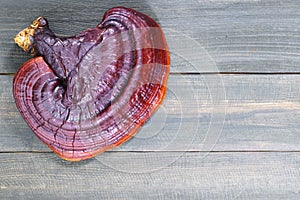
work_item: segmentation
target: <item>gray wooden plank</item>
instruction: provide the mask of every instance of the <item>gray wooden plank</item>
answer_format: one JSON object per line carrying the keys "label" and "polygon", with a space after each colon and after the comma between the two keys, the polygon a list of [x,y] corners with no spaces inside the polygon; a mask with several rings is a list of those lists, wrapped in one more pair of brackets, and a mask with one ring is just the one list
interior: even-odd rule
{"label": "gray wooden plank", "polygon": [[[179,72],[270,72],[299,72],[300,61],[299,56],[299,43],[300,27],[299,12],[300,4],[296,1],[245,1],[241,0],[217,1],[204,1],[200,0],[182,1],[164,1],[134,0],[126,1],[122,0],[106,1],[94,1],[84,2],[77,0],[73,1],[67,0],[62,2],[57,0],[42,1],[30,0],[26,1],[18,0],[13,1],[3,0],[1,4],[0,21],[0,73],[14,73],[22,63],[30,58],[13,44],[13,36],[38,16],[42,15],[48,18],[53,30],[60,35],[70,35],[75,34],[88,27],[92,27],[99,22],[104,11],[113,6],[121,5],[137,9],[155,18],[161,25],[166,33],[172,55],[172,72]],[[217,67],[211,67],[214,63]]]}
{"label": "gray wooden plank", "polygon": [[[150,155],[146,153],[120,152],[108,152],[105,159],[100,158],[78,163],[71,163],[61,160],[52,154],[30,153],[20,153],[16,154],[6,153],[0,154],[0,198],[4,200],[9,199],[134,199],[220,199],[224,200],[231,199],[299,199],[300,175],[300,153],[271,153],[212,153],[208,154],[200,153],[188,153],[182,154],[174,152],[157,152]],[[169,156],[179,156],[175,162],[168,164]]]}
{"label": "gray wooden plank", "polygon": [[[194,75],[171,75],[169,79],[167,96],[161,108],[133,139],[116,149],[116,151],[208,151],[212,150],[219,151],[259,151],[264,150],[299,151],[300,146],[299,123],[300,106],[299,102],[300,94],[300,75],[204,75],[200,76]],[[0,76],[2,86],[0,90],[0,151],[4,152],[15,151],[49,151],[47,147],[40,143],[25,123],[16,109],[12,95],[12,76]],[[224,96],[220,95],[224,91]]]}

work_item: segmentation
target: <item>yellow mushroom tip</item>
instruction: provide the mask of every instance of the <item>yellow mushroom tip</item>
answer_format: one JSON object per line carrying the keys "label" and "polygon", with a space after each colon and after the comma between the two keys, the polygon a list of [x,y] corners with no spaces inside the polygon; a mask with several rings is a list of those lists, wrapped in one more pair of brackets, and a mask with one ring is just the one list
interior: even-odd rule
{"label": "yellow mushroom tip", "polygon": [[47,22],[45,18],[43,17],[38,17],[37,19],[33,21],[31,25],[26,28],[18,33],[14,38],[14,42],[26,52],[30,51],[32,46],[34,33],[36,29],[41,28],[45,26],[47,26]]}
{"label": "yellow mushroom tip", "polygon": [[14,39],[14,42],[25,51],[28,52],[30,50],[32,43],[32,39],[31,39],[34,34],[34,29],[32,29],[28,27],[29,28],[26,28],[17,34]]}

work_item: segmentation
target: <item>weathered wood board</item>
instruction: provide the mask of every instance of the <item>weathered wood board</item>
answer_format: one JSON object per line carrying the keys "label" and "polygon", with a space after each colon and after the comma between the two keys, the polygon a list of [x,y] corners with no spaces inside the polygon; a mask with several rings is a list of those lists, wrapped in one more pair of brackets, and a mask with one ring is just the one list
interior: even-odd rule
{"label": "weathered wood board", "polygon": [[[292,199],[299,200],[299,189],[300,185],[299,178],[300,171],[299,167],[300,157],[299,153],[292,153],[258,152],[212,153],[208,154],[202,153],[184,153],[157,152],[150,155],[138,153],[122,152],[107,152],[107,159],[94,159],[79,163],[71,163],[63,161],[52,154],[43,154],[39,153],[1,154],[0,159],[1,166],[0,199],[114,199]],[[169,163],[169,157],[177,156],[176,161]]]}
{"label": "weathered wood board", "polygon": [[[202,145],[206,136],[213,139],[215,151],[260,151],[264,150],[300,151],[300,135],[298,131],[300,127],[300,106],[299,102],[300,96],[300,75],[201,75],[171,75],[168,84],[168,94],[162,107],[158,112],[133,139],[115,150],[122,151],[187,151],[207,151],[212,150],[210,144],[207,150]],[[0,150],[5,151],[48,151],[48,148],[37,139],[21,117],[15,106],[11,90],[12,77],[6,76],[0,76],[0,81],[4,87],[0,90],[0,107],[2,115],[0,117]],[[217,100],[211,95],[215,91],[225,93]],[[220,128],[211,132],[215,127]],[[220,80],[222,84],[217,83]]]}
{"label": "weathered wood board", "polygon": [[[100,22],[103,14],[107,9],[113,6],[125,6],[137,9],[151,16],[159,22],[166,33],[172,54],[172,72],[265,72],[269,73],[288,72],[300,72],[299,46],[300,24],[300,4],[296,1],[246,1],[242,0],[220,1],[215,0],[211,1],[198,0],[182,1],[147,1],[143,0],[115,1],[91,1],[87,2],[68,0],[63,1],[53,0],[44,1],[30,0],[25,1],[21,0],[10,1],[2,0],[0,16],[0,73],[6,72],[14,73],[23,62],[30,57],[13,44],[13,37],[21,30],[26,27],[38,16],[45,16],[49,21],[51,28],[59,35],[70,35],[77,34],[89,27],[93,27]],[[210,58],[198,56],[200,46],[204,49]],[[209,59],[216,63],[217,68],[208,68],[207,63]],[[197,66],[190,65],[188,57],[192,57]],[[196,50],[192,50],[191,46],[197,46]]]}

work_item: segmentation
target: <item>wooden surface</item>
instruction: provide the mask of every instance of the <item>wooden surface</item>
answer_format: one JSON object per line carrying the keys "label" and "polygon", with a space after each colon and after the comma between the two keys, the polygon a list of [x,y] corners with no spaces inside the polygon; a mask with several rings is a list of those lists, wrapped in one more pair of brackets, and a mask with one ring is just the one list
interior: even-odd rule
{"label": "wooden surface", "polygon": [[[300,4],[296,1],[249,1],[245,0],[213,1],[132,1],[62,1],[55,0],[45,1],[29,0],[25,1],[17,0],[13,1],[3,0],[1,4],[0,21],[0,83],[0,199],[300,199],[300,193],[300,35]],[[70,35],[78,33],[86,28],[95,26],[101,19],[103,13],[106,9],[118,5],[131,7],[150,15],[160,23],[166,34],[172,56],[171,74],[168,84],[168,94],[163,105],[155,115],[134,138],[123,145],[89,160],[77,163],[71,163],[60,159],[39,141],[25,123],[16,109],[12,95],[12,85],[13,75],[22,63],[31,58],[13,44],[14,35],[29,24],[32,20],[41,15],[47,17],[52,28],[58,35]]]}

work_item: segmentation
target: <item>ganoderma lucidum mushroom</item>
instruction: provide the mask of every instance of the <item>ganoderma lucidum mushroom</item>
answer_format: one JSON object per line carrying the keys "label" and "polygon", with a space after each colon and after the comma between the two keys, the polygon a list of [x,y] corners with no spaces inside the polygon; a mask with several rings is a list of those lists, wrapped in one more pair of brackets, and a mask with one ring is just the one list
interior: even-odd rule
{"label": "ganoderma lucidum mushroom", "polygon": [[15,76],[13,86],[13,91],[16,104],[22,116],[38,138],[62,158],[71,161],[78,161],[93,157],[98,154],[121,144],[131,138],[157,109],[165,97],[167,80],[170,67],[170,56],[164,35],[158,24],[151,18],[146,15],[132,9],[123,7],[117,7],[107,10],[101,23],[94,28],[90,28],[73,37],[59,38],[51,31],[45,18],[41,17],[37,19],[27,28],[22,31],[15,37],[15,41],[24,51],[29,52],[35,57],[23,64]]}

